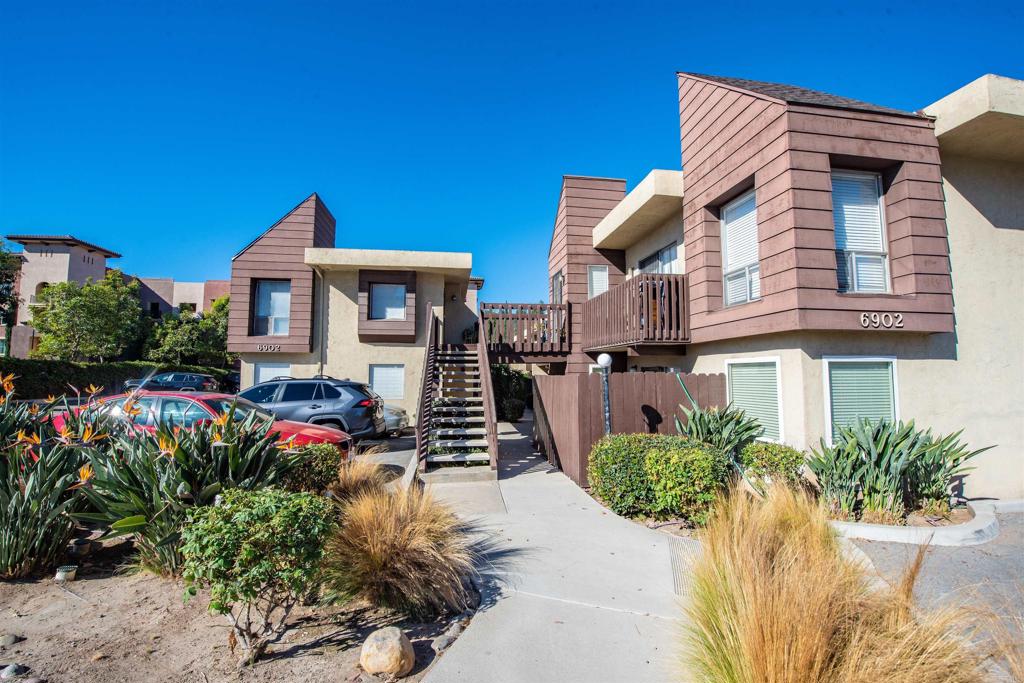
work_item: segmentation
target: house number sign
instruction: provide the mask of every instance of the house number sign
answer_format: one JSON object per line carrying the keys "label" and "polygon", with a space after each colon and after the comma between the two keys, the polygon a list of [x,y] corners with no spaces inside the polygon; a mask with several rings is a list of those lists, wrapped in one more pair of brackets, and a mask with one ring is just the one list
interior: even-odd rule
{"label": "house number sign", "polygon": [[257,344],[257,351],[262,352],[273,352],[281,350],[281,344]]}
{"label": "house number sign", "polygon": [[860,323],[863,328],[870,328],[877,329],[881,328],[888,329],[898,329],[904,327],[903,313],[892,313],[864,312],[860,314]]}

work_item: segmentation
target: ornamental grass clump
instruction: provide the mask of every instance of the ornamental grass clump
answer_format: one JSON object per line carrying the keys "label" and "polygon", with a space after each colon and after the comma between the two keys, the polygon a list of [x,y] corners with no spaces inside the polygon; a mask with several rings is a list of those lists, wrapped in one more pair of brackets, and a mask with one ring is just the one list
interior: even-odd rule
{"label": "ornamental grass clump", "polygon": [[369,490],[355,496],[343,508],[339,524],[327,542],[324,552],[323,585],[325,598],[331,602],[343,602],[357,598],[364,599],[374,606],[389,608],[419,618],[428,618],[447,611],[456,612],[466,609],[470,603],[470,579],[475,573],[476,556],[471,539],[472,529],[448,508],[417,487],[393,493]]}
{"label": "ornamental grass clump", "polygon": [[226,616],[233,627],[228,641],[232,651],[239,642],[245,653],[239,664],[251,664],[263,654],[268,646],[285,632],[289,615],[295,606],[317,586],[323,545],[334,523],[332,504],[323,497],[305,493],[291,493],[272,488],[255,491],[233,490],[226,492],[218,505],[191,509],[182,531],[183,576],[186,583],[186,599],[194,597],[201,588],[210,588],[210,610]]}
{"label": "ornamental grass clump", "polygon": [[388,479],[386,470],[379,464],[365,459],[353,460],[342,463],[336,470],[334,480],[327,488],[327,495],[338,503],[343,506],[355,498],[368,493],[383,495],[387,492]]}
{"label": "ornamental grass clump", "polygon": [[818,680],[833,683],[968,683],[982,680],[982,658],[967,644],[971,634],[962,629],[963,615],[955,610],[923,611],[912,602],[912,591],[923,553],[896,588],[877,588],[862,565],[844,555],[824,509],[805,492],[776,484],[761,501],[737,489],[720,499],[702,536],[703,553],[695,563],[685,638],[685,664],[700,680],[715,683],[805,683]]}

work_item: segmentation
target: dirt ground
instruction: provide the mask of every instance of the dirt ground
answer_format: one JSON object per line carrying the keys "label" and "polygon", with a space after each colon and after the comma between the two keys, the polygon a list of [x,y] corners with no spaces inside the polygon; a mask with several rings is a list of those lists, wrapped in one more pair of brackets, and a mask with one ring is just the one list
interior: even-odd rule
{"label": "dirt ground", "polygon": [[416,653],[416,667],[405,681],[419,681],[435,657],[430,641],[442,633],[448,622],[417,625],[380,611],[358,606],[330,609],[296,609],[290,620],[290,629],[254,667],[239,672],[235,665],[241,653],[231,654],[228,645],[229,627],[225,617],[209,614],[204,593],[184,605],[182,583],[143,573],[124,574],[115,570],[124,557],[114,548],[104,550],[88,567],[83,563],[76,580],[62,588],[50,578],[0,583],[0,634],[15,634],[26,639],[6,649],[0,648],[0,663],[18,663],[32,668],[29,675],[47,679],[51,683],[66,681],[105,683],[136,682],[214,683],[224,681],[359,681],[363,671],[358,667],[359,648],[367,635],[378,627],[397,625],[412,639]]}

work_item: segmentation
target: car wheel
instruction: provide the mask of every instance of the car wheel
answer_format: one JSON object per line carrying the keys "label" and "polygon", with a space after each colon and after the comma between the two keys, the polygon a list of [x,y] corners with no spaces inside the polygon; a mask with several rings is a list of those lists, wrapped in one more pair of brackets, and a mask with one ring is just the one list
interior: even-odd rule
{"label": "car wheel", "polygon": [[321,426],[325,426],[334,428],[345,432],[345,427],[339,421],[333,420],[329,420],[327,421],[316,423]]}

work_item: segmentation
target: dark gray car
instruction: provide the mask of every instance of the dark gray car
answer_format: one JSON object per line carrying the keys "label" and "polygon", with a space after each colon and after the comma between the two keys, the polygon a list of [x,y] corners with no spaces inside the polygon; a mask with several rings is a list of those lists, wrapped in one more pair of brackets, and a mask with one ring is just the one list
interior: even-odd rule
{"label": "dark gray car", "polygon": [[382,399],[365,383],[324,377],[308,379],[279,378],[256,385],[240,393],[241,397],[249,400],[272,412],[279,419],[283,419],[338,427],[354,438],[373,438],[382,435],[386,429]]}

